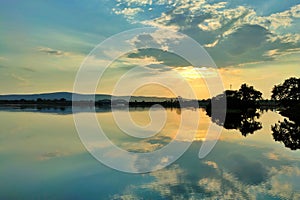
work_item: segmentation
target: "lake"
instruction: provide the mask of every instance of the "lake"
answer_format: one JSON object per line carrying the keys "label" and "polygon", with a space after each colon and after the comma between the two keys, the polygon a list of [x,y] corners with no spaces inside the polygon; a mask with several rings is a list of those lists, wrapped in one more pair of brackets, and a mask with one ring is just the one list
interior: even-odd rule
{"label": "lake", "polygon": [[[174,138],[182,115],[186,114],[192,122],[195,112],[200,114],[200,122],[195,137],[190,141],[180,138],[180,142],[192,142],[187,150],[178,160],[163,169],[152,172],[139,174],[124,173],[108,167],[99,162],[88,152],[78,136],[70,110],[66,109],[42,111],[32,110],[1,110],[0,115],[1,124],[0,141],[0,199],[300,199],[300,151],[274,139],[271,127],[285,119],[275,111],[267,111],[261,112],[253,118],[247,116],[244,120],[232,117],[223,130],[221,136],[212,151],[203,160],[198,157],[200,147],[205,140],[205,136],[211,120],[204,110],[174,109],[166,110],[167,121],[160,133],[148,138],[133,138],[125,134],[116,126],[112,113],[108,110],[103,110],[96,113],[96,117],[109,138],[115,145],[132,152],[151,152],[162,148]],[[151,121],[147,109],[130,109],[130,114],[134,122],[142,126],[146,125]],[[157,109],[152,111],[159,115],[165,110]],[[119,110],[115,114],[123,115],[125,111]],[[75,114],[85,116],[87,112],[80,112]],[[187,124],[185,128],[188,139],[189,130]],[[129,165],[134,163],[123,162],[123,165]],[[255,123],[248,123],[255,118]]]}

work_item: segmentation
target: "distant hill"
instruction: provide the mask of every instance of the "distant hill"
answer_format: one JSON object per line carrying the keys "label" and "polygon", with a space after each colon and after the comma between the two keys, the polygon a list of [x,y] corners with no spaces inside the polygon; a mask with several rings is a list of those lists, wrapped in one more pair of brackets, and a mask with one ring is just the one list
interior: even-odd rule
{"label": "distant hill", "polygon": [[20,99],[29,100],[37,100],[38,98],[45,99],[59,99],[64,98],[67,100],[71,100],[72,98],[72,93],[66,92],[54,92],[56,93],[51,93],[33,94],[18,94],[0,95],[0,100],[22,100]]}
{"label": "distant hill", "polygon": [[[31,94],[16,94],[0,95],[0,100],[22,100],[20,99],[29,100],[45,99],[49,99],[51,100],[64,98],[68,101],[71,101],[73,93],[67,92],[53,92],[55,93],[51,93]],[[129,101],[142,101],[155,102],[159,102],[171,99],[172,98],[160,97],[152,97],[136,96],[132,96]],[[111,99],[113,96],[113,99],[128,99],[128,97],[126,96],[115,96],[104,94],[96,94],[95,96],[95,100],[97,101],[107,99]],[[77,99],[84,101],[88,101],[93,99],[93,95],[89,94],[74,94],[77,95]]]}

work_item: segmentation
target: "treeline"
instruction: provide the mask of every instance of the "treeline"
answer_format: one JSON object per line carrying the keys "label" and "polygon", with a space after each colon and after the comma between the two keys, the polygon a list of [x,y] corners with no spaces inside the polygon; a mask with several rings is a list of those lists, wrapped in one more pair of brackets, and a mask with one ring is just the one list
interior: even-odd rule
{"label": "treeline", "polygon": [[272,90],[271,100],[264,100],[262,97],[262,93],[254,88],[253,86],[249,86],[246,84],[242,84],[239,90],[226,90],[221,94],[216,96],[211,99],[211,103],[208,105],[208,109],[213,102],[215,106],[222,105],[221,101],[222,102],[226,101],[227,109],[238,109],[257,108],[263,106],[277,106],[288,108],[292,107],[299,103],[300,97],[300,79],[292,77],[284,81],[284,83],[282,84],[275,85]]}
{"label": "treeline", "polygon": [[58,99],[43,99],[39,98],[35,100],[27,100],[23,99],[17,100],[0,100],[0,104],[4,105],[15,104],[27,105],[68,106],[96,106],[100,107],[121,106],[128,105],[132,107],[150,107],[156,104],[160,104],[162,106],[167,108],[170,107],[176,108],[187,107],[205,107],[209,111],[211,108],[212,102],[216,107],[224,105],[220,102],[226,102],[226,109],[243,109],[265,107],[279,107],[291,108],[299,103],[300,97],[300,79],[293,77],[286,80],[281,84],[275,85],[272,90],[271,100],[263,100],[261,92],[246,84],[242,84],[239,90],[227,90],[220,94],[210,99],[204,100],[189,100],[179,97],[159,102],[141,101],[130,101],[128,102],[122,99],[113,99],[115,100],[106,99],[95,101],[81,101],[73,102],[64,98]]}
{"label": "treeline", "polygon": [[43,99],[39,98],[35,100],[28,100],[24,99],[16,100],[0,100],[0,104],[5,105],[13,104],[28,105],[47,105],[52,106],[57,105],[64,106],[68,106],[72,105],[72,101],[68,101],[64,98],[58,99]]}
{"label": "treeline", "polygon": [[[228,90],[212,99],[206,109],[207,115],[209,115],[214,123],[224,127],[226,129],[234,129],[239,131],[245,137],[256,132],[262,128],[262,124],[259,119],[264,108],[276,108],[282,116],[288,117],[271,126],[272,134],[275,141],[283,143],[288,148],[292,150],[300,149],[300,93],[300,79],[292,77],[286,80],[282,83],[274,86],[272,89],[272,93],[271,100],[262,100],[262,93],[256,90],[251,86],[243,84],[239,90]],[[226,117],[224,120],[224,115],[218,113],[218,106],[224,104],[224,100],[226,100]],[[212,115],[212,104],[217,111]],[[222,112],[222,107],[220,107],[220,111]]]}
{"label": "treeline", "polygon": [[[234,127],[242,130],[243,135],[251,133],[260,128],[260,124],[255,121],[259,116],[258,109],[262,110],[270,108],[275,108],[279,110],[282,115],[287,117],[291,120],[299,122],[300,120],[300,115],[299,111],[300,107],[300,79],[292,77],[286,80],[281,84],[275,85],[272,90],[271,100],[263,100],[261,92],[246,84],[242,84],[239,90],[227,90],[223,92],[223,93],[212,98],[206,108],[207,115],[213,118],[211,119],[220,125],[226,126],[234,124],[232,121],[240,122],[242,123],[236,123]],[[226,110],[226,118],[223,123],[222,115],[218,115],[212,116],[212,107],[216,112],[217,114],[219,109],[221,113],[225,106]]]}
{"label": "treeline", "polygon": [[0,104],[5,105],[25,105],[58,106],[95,106],[99,107],[122,106],[126,106],[128,105],[132,107],[150,107],[154,105],[159,104],[164,107],[169,108],[167,107],[173,108],[188,107],[195,107],[199,105],[202,107],[204,107],[208,104],[208,100],[184,100],[172,99],[158,102],[152,101],[131,101],[127,102],[126,100],[121,99],[111,100],[107,99],[95,101],[81,100],[83,101],[69,101],[63,98],[59,99],[47,99],[27,100],[23,99],[17,100],[0,100]]}

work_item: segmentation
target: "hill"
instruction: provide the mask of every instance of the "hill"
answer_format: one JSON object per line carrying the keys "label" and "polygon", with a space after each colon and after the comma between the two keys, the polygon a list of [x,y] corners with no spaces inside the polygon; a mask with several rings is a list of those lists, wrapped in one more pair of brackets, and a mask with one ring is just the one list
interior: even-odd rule
{"label": "hill", "polygon": [[[64,98],[68,101],[72,100],[73,93],[67,92],[54,92],[52,93],[31,94],[16,94],[0,95],[0,100],[9,100],[9,101],[25,99],[23,100],[30,100],[45,99],[49,100],[60,99]],[[170,98],[162,97],[154,97],[136,96],[132,96],[129,101],[140,101],[157,102],[161,102],[167,100],[171,99]],[[128,96],[114,96],[106,94],[95,94],[95,99],[96,101],[114,98],[115,99],[128,99]],[[76,95],[76,98],[82,101],[88,101],[93,99],[93,95],[91,94],[73,94]]]}

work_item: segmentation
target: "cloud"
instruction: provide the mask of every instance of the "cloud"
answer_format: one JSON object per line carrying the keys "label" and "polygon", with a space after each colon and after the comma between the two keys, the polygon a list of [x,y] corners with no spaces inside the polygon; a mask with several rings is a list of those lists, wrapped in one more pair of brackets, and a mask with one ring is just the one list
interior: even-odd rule
{"label": "cloud", "polygon": [[216,46],[219,42],[218,38],[217,41],[216,39],[213,43],[207,44],[202,45],[207,48],[211,48]]}
{"label": "cloud", "polygon": [[265,154],[268,159],[273,160],[279,160],[279,155],[275,153],[271,152]]}
{"label": "cloud", "polygon": [[122,59],[122,63],[125,62],[125,66],[127,62],[127,65],[147,66],[152,65],[159,65],[163,63],[162,61],[158,61],[155,57],[151,56],[145,56],[143,57],[129,57]]}
{"label": "cloud", "polygon": [[37,71],[33,69],[28,67],[21,67],[20,69],[30,72],[35,72]]}
{"label": "cloud", "polygon": [[[177,55],[166,51],[154,49],[142,49],[134,53],[129,54],[128,57],[129,58],[134,59],[138,59],[142,62],[145,58],[149,60],[150,59],[152,60],[151,63],[148,62],[148,64],[164,64],[162,65],[173,67],[179,67],[190,66],[191,64],[187,61],[181,57]],[[155,58],[155,62],[154,60]]]}
{"label": "cloud", "polygon": [[215,192],[213,193],[220,191],[222,186],[222,184],[220,180],[212,178],[204,178],[199,181],[199,185],[204,188],[208,192]]}
{"label": "cloud", "polygon": [[40,47],[39,46],[38,51],[41,52],[45,53],[49,55],[54,55],[59,56],[68,55],[69,53],[61,51],[62,50],[58,50],[46,47]]}
{"label": "cloud", "polygon": [[295,48],[293,49],[288,49],[284,50],[276,49],[269,50],[266,52],[265,52],[264,56],[273,58],[274,59],[278,59],[279,57],[286,56],[292,54],[296,54],[300,53],[300,48]]}
{"label": "cloud", "polygon": [[185,36],[174,31],[172,31],[165,29],[159,29],[151,33],[140,34],[128,41],[131,44],[137,48],[146,48],[144,47],[155,48],[160,49],[164,51],[168,51],[169,49],[169,45],[179,44],[179,43],[185,39]]}
{"label": "cloud", "polygon": [[[172,139],[171,136],[157,136],[154,138],[150,138],[144,139],[139,142],[139,143],[141,145],[137,146],[136,143],[127,143],[123,142],[124,146],[128,150],[132,152],[140,152],[138,153],[145,152],[152,152],[157,150],[163,147],[169,143]],[[140,162],[135,164],[139,165],[141,165],[144,163]]]}
{"label": "cloud", "polygon": [[144,11],[140,8],[125,8],[123,9],[113,9],[114,13],[118,15],[122,15],[126,16],[127,19],[133,19],[133,18],[137,13],[142,12]]}
{"label": "cloud", "polygon": [[217,163],[216,163],[212,161],[207,161],[203,163],[208,164],[206,165],[211,166],[215,169],[218,169],[218,167]]}
{"label": "cloud", "polygon": [[38,160],[44,161],[42,160],[47,160],[58,157],[64,156],[66,154],[56,151],[54,152],[48,152],[43,154],[39,156]]}
{"label": "cloud", "polygon": [[229,156],[230,163],[228,168],[232,170],[229,170],[241,181],[246,184],[255,185],[261,184],[263,182],[267,181],[268,177],[268,170],[260,163],[261,162],[248,160],[247,158],[240,154],[233,154]]}
{"label": "cloud", "polygon": [[[270,170],[271,177],[270,179],[271,187],[268,192],[274,196],[279,196],[283,198],[287,199],[291,198],[291,193],[293,193],[293,182],[297,183],[300,179],[300,171],[299,167],[295,166],[287,166],[284,165],[277,168],[273,167]],[[298,193],[294,193],[294,195],[293,199],[298,199],[300,198],[300,194]]]}
{"label": "cloud", "polygon": [[289,34],[279,35],[270,35],[269,40],[271,42],[276,42],[276,41],[280,42],[284,44],[290,44],[299,46],[300,36],[300,34],[295,34],[287,33]]}
{"label": "cloud", "polygon": [[[170,28],[176,31],[180,31],[190,36],[206,47],[218,66],[223,67],[234,66],[247,63],[274,60],[275,56],[266,56],[265,53],[270,50],[277,49],[281,52],[296,48],[300,46],[300,36],[295,28],[298,26],[300,21],[295,19],[300,18],[300,5],[295,5],[291,7],[282,8],[280,12],[275,12],[262,15],[257,13],[262,11],[258,6],[263,3],[257,1],[257,6],[248,4],[238,5],[235,1],[219,2],[214,2],[205,0],[145,1],[141,3],[137,1],[127,0],[120,0],[117,6],[119,9],[134,8],[140,8],[145,11],[136,18],[134,23],[138,23],[161,28]],[[146,8],[156,7],[150,15]],[[168,51],[168,45],[163,46]],[[127,18],[125,13],[123,17]]]}
{"label": "cloud", "polygon": [[0,56],[0,62],[2,60],[3,61],[7,60],[7,58],[2,56]]}
{"label": "cloud", "polygon": [[277,29],[281,27],[285,28],[292,25],[292,21],[293,22],[295,18],[299,18],[300,16],[300,5],[297,5],[290,8],[290,9],[285,11],[272,14],[270,16],[262,17],[260,18],[265,20],[263,25],[267,26],[272,30],[276,31]]}
{"label": "cloud", "polygon": [[19,85],[23,86],[27,86],[30,85],[30,81],[23,77],[19,75],[14,74],[16,73],[11,73],[11,77],[17,80],[18,82],[19,80]]}
{"label": "cloud", "polygon": [[154,20],[149,20],[141,21],[140,23],[144,25],[149,26],[155,27],[163,29],[169,29],[175,31],[179,31],[180,29],[180,27],[179,26],[174,24],[172,25],[164,25],[164,21],[167,19],[169,19],[169,15],[168,17],[164,12],[161,17]]}
{"label": "cloud", "polygon": [[221,24],[219,19],[205,19],[202,23],[197,26],[204,31],[213,31],[218,29],[222,27],[222,24]]}
{"label": "cloud", "polygon": [[[159,197],[166,199],[256,199],[259,197],[265,198],[288,199],[299,199],[300,195],[297,192],[300,174],[300,170],[296,162],[292,162],[287,166],[283,159],[275,160],[264,159],[260,153],[250,153],[251,149],[245,149],[246,156],[239,154],[232,154],[228,157],[216,153],[216,157],[212,155],[210,160],[203,161],[197,160],[191,160],[192,156],[197,155],[200,142],[191,146],[185,154],[173,164],[163,169],[149,173],[151,181],[140,184],[129,185],[122,194],[117,195],[116,198],[121,197],[133,197],[137,199],[142,199],[144,194],[139,191],[148,191],[150,200]],[[247,181],[258,179],[256,176],[260,177],[266,169],[268,171],[266,178],[256,184]],[[239,170],[245,176],[237,176]],[[275,156],[271,152],[269,157]]]}

